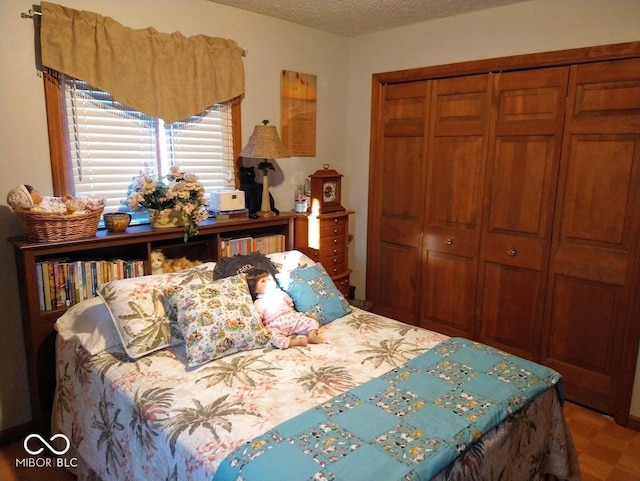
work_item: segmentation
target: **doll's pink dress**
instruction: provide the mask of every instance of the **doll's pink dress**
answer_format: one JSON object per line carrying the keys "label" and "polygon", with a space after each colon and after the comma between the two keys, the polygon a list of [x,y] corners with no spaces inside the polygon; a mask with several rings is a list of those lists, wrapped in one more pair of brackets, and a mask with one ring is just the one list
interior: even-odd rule
{"label": "doll's pink dress", "polygon": [[263,317],[263,321],[266,327],[271,333],[271,341],[273,345],[281,349],[285,349],[289,347],[290,337],[293,334],[306,335],[312,330],[319,328],[318,321],[302,313],[296,311],[292,300],[286,292],[278,288],[263,294],[258,294],[254,304],[258,312]]}

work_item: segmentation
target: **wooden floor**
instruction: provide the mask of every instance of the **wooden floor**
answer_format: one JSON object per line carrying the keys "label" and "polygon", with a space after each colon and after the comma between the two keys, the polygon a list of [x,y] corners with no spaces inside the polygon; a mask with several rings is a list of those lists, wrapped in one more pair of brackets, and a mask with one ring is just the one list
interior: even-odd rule
{"label": "wooden floor", "polygon": [[624,428],[614,423],[611,418],[574,404],[567,402],[564,407],[564,412],[578,453],[583,481],[640,481],[640,432]]}
{"label": "wooden floor", "polygon": [[[577,450],[581,466],[583,481],[640,481],[640,433],[617,425],[608,417],[571,403],[566,403],[564,410]],[[75,477],[61,468],[16,468],[16,459],[23,459],[25,455],[22,442],[0,447],[0,481],[75,481]]]}

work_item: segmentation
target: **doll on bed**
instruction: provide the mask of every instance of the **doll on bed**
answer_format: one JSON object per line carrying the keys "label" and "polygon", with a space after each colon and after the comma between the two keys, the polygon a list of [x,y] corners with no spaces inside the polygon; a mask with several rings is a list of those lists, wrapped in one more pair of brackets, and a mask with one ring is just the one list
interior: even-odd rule
{"label": "doll on bed", "polygon": [[318,332],[319,326],[318,321],[294,309],[293,302],[289,295],[281,289],[268,271],[261,268],[253,268],[247,272],[246,278],[256,309],[263,319],[265,326],[271,333],[271,341],[274,346],[281,349],[285,349],[291,346],[305,346],[309,343],[314,344],[321,343],[322,339]]}

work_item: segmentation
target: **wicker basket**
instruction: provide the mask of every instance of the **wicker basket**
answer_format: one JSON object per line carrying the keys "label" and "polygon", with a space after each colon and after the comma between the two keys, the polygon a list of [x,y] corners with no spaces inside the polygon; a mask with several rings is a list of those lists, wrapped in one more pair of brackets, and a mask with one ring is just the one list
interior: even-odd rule
{"label": "wicker basket", "polygon": [[79,239],[95,236],[99,220],[104,208],[98,209],[85,214],[66,215],[42,212],[36,212],[26,209],[19,208],[14,210],[25,232],[26,236],[30,241],[39,242],[54,242]]}

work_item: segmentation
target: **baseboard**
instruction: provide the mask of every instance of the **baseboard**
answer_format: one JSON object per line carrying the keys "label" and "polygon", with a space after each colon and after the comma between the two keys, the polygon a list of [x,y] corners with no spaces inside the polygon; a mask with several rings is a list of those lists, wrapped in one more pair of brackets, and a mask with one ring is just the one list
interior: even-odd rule
{"label": "baseboard", "polygon": [[635,431],[636,431],[640,432],[640,417],[635,417],[637,416],[630,415],[629,418],[628,425],[627,427]]}
{"label": "baseboard", "polygon": [[0,431],[0,446],[11,444],[18,441],[22,441],[28,435],[34,432],[34,426],[33,422],[29,422],[4,430]]}

